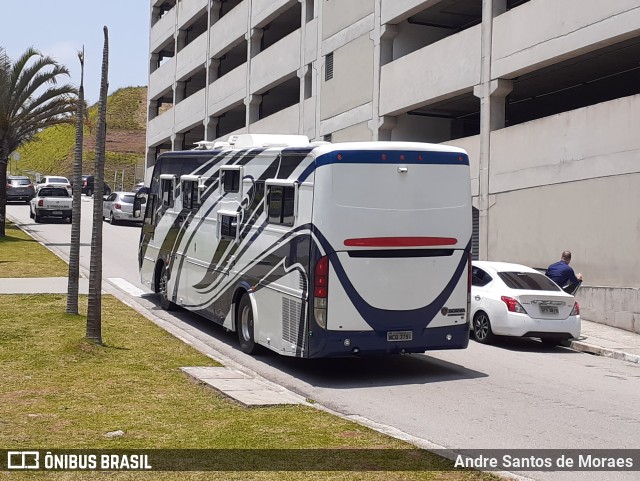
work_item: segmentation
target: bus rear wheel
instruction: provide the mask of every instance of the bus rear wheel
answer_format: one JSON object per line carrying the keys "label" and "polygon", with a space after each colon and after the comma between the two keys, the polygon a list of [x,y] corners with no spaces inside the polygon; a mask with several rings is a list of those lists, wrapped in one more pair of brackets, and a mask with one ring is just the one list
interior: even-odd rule
{"label": "bus rear wheel", "polygon": [[163,267],[161,276],[159,280],[158,287],[158,291],[160,295],[160,302],[161,308],[167,311],[173,310],[174,304],[169,300],[168,295],[168,289],[169,273],[168,269],[164,268]]}
{"label": "bus rear wheel", "polygon": [[236,325],[240,347],[243,352],[247,354],[252,354],[255,350],[256,347],[254,339],[254,317],[250,299],[248,294],[244,294],[241,299],[239,304]]}

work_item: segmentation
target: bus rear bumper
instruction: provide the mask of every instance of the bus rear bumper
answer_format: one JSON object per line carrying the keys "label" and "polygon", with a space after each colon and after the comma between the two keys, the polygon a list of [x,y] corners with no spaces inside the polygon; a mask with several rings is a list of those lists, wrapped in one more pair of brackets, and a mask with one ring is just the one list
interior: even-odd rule
{"label": "bus rear bumper", "polygon": [[465,349],[469,342],[469,323],[425,329],[419,330],[415,328],[412,332],[412,340],[392,341],[387,340],[387,331],[314,331],[309,340],[309,358],[361,356],[389,354],[420,353],[431,350]]}

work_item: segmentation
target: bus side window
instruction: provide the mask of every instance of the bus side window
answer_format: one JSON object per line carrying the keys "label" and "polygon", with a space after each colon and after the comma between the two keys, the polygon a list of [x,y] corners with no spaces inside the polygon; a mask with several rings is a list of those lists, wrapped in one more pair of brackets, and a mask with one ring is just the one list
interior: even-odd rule
{"label": "bus side window", "polygon": [[243,175],[243,171],[241,166],[222,166],[219,171],[221,191],[220,192],[221,194],[232,193],[238,193],[242,194],[242,184],[241,180]]}
{"label": "bus side window", "polygon": [[296,198],[297,190],[295,185],[267,185],[267,201],[268,223],[289,226],[294,226],[296,211]]}
{"label": "bus side window", "polygon": [[183,209],[193,209],[194,192],[194,181],[182,181],[182,205]]}
{"label": "bus side window", "polygon": [[237,241],[237,230],[238,218],[236,214],[232,215],[221,214],[219,216],[220,228],[220,240],[230,240]]}
{"label": "bus side window", "polygon": [[223,180],[224,192],[239,192],[239,176],[240,172],[237,170],[229,170],[227,171],[223,171]]}
{"label": "bus side window", "polygon": [[171,178],[161,178],[160,194],[162,201],[162,206],[165,207],[172,208],[174,205],[174,180]]}

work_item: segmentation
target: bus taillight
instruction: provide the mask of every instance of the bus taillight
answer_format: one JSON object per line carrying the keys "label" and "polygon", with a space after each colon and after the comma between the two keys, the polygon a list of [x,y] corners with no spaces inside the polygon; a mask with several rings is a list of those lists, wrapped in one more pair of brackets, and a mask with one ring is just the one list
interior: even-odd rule
{"label": "bus taillight", "polygon": [[326,328],[327,322],[327,308],[328,286],[329,261],[327,255],[318,260],[315,266],[314,275],[314,316],[317,323],[321,328]]}

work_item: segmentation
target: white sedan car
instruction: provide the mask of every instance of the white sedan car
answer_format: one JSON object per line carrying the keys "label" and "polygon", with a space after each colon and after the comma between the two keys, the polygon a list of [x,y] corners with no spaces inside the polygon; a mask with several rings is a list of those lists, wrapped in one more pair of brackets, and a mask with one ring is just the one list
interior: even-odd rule
{"label": "white sedan car", "polygon": [[[121,221],[135,222],[139,223],[143,221],[142,217],[135,218],[133,215],[133,204],[135,196],[135,192],[122,192],[118,191],[105,196],[103,204],[103,219],[108,219],[110,223],[114,225]],[[141,199],[143,203],[145,199]]]}
{"label": "white sedan car", "polygon": [[557,345],[562,341],[580,336],[581,324],[579,306],[574,297],[566,293],[557,285],[544,275],[533,269],[522,265],[501,262],[473,261],[472,268],[471,312],[471,327],[477,341],[481,343],[490,343],[496,335],[540,338],[544,344]]}

